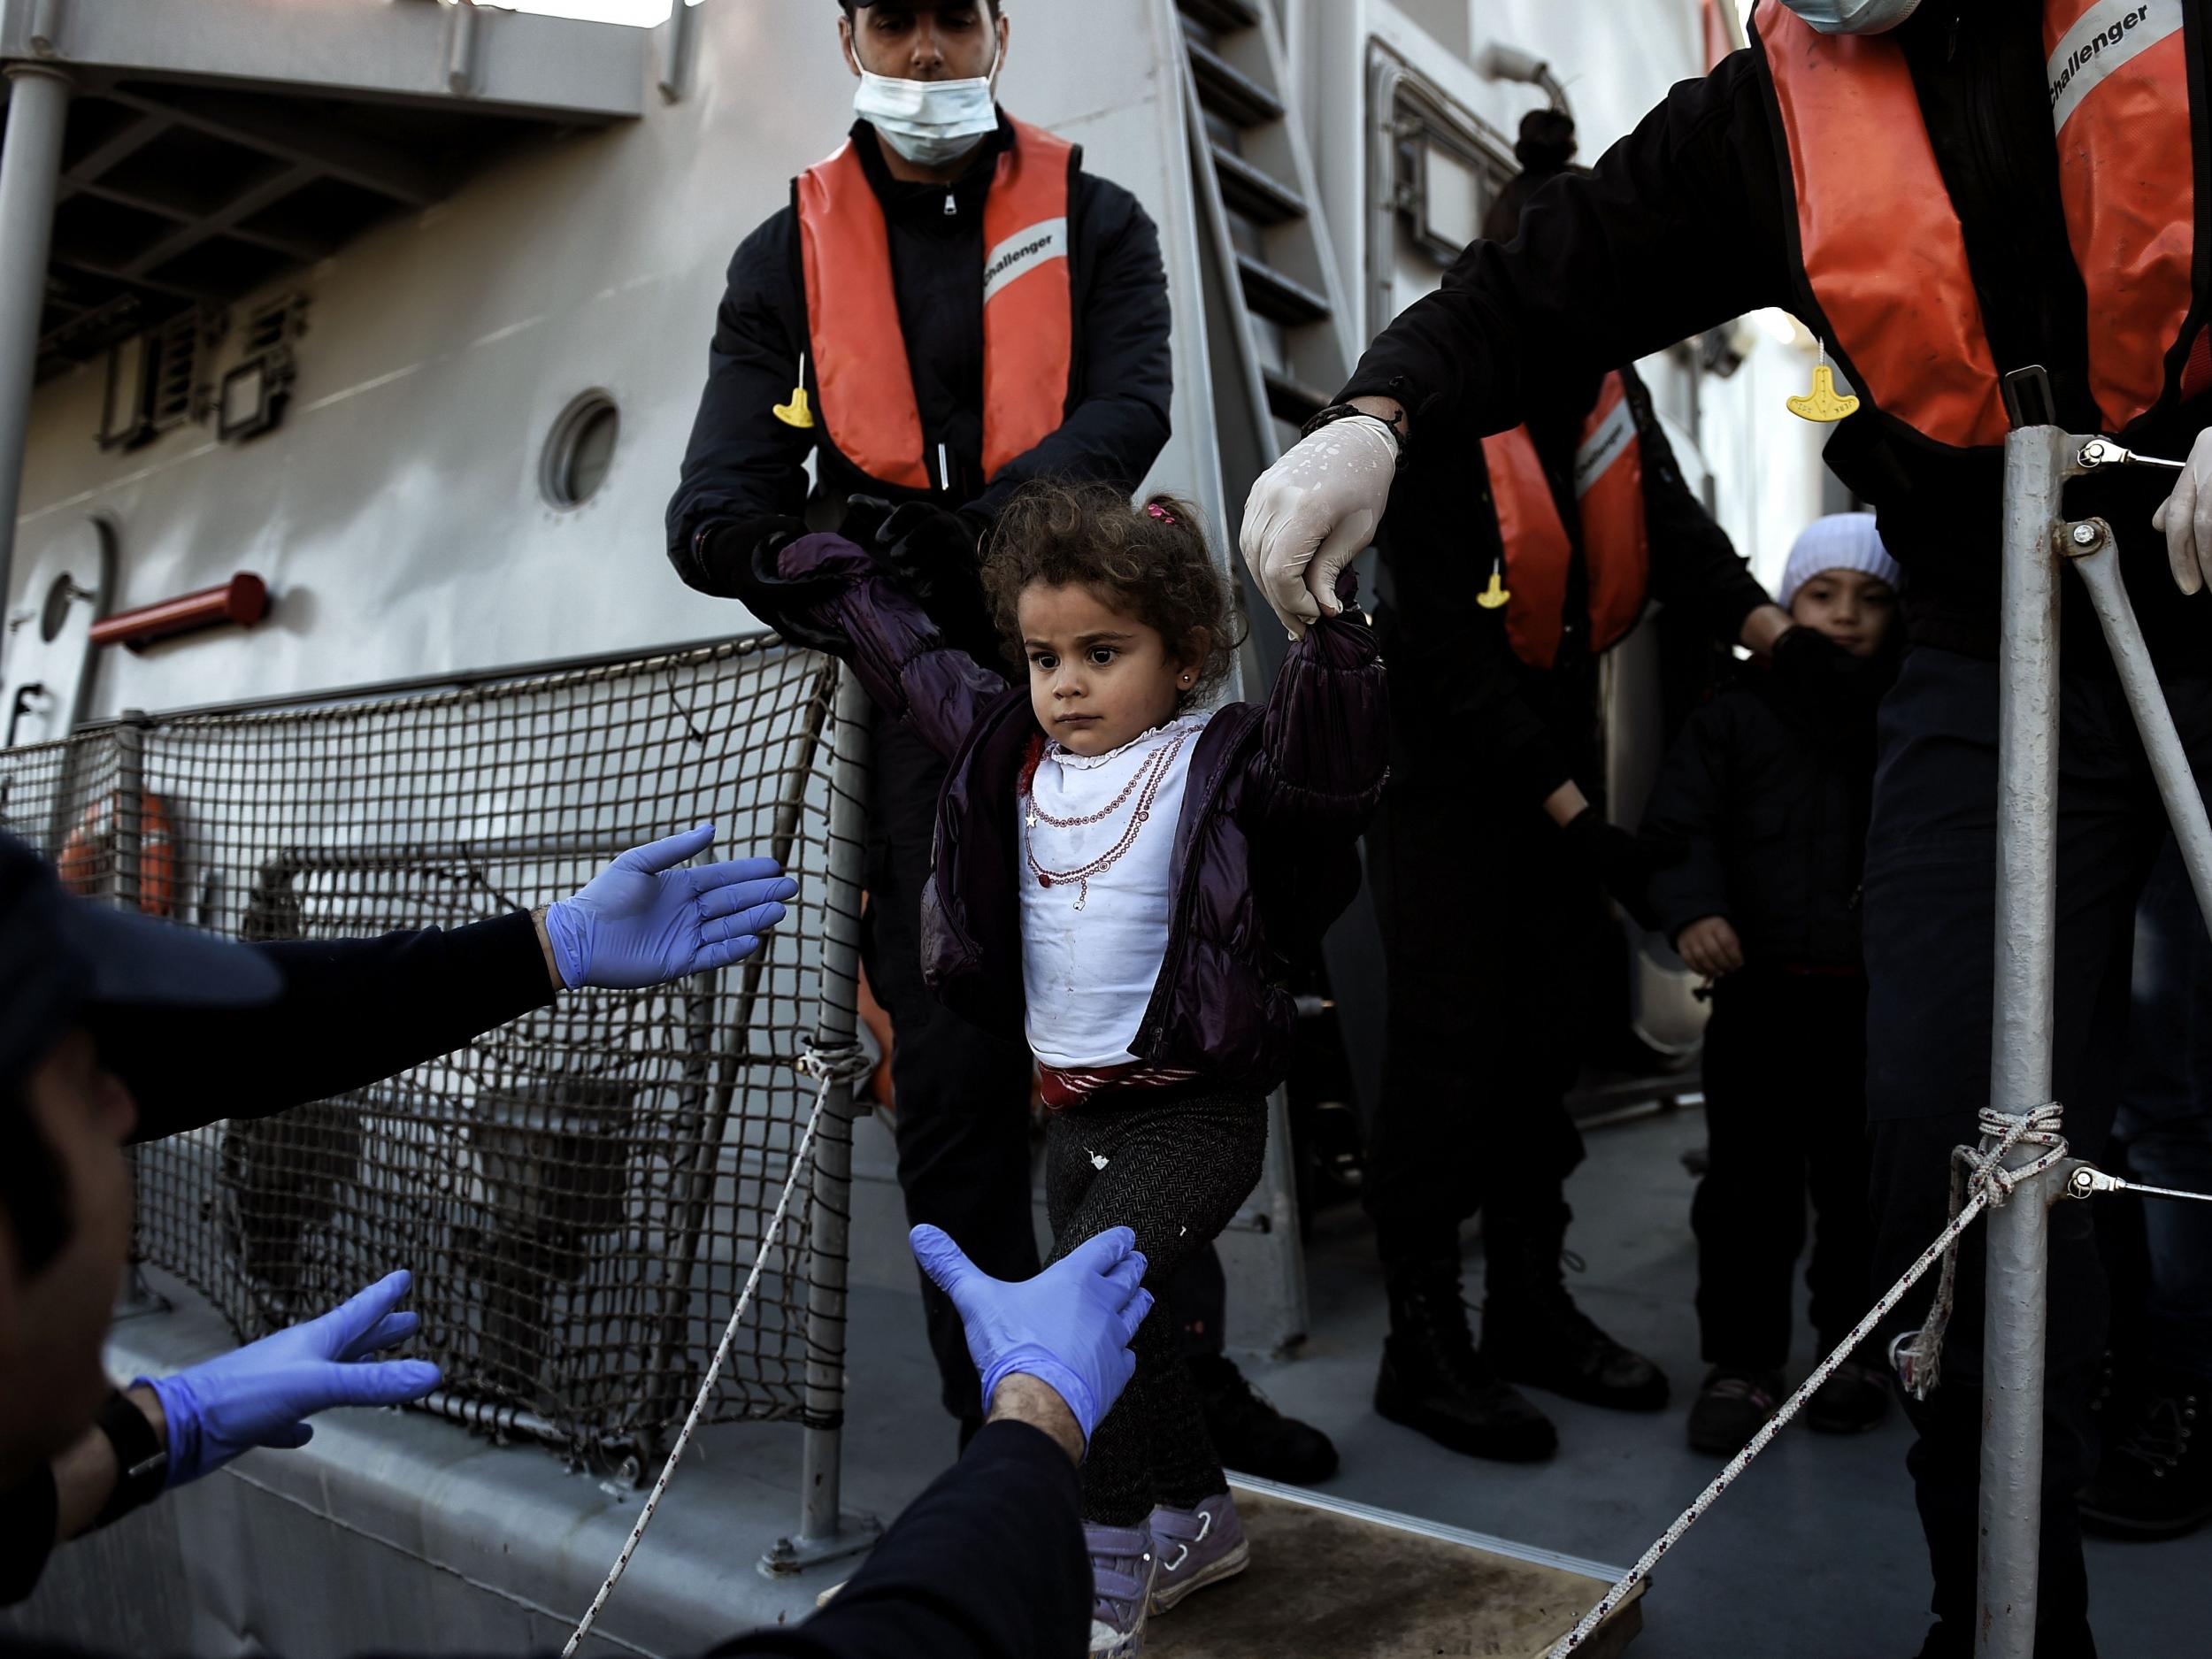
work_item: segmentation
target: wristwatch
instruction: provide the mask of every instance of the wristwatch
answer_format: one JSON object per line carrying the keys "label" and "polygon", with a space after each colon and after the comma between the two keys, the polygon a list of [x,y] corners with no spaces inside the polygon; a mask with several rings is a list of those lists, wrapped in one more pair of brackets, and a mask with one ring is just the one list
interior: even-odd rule
{"label": "wristwatch", "polygon": [[1399,460],[1402,462],[1404,452],[1404,438],[1398,429],[1397,421],[1348,403],[1339,403],[1325,407],[1308,420],[1301,429],[1301,436],[1310,436],[1325,426],[1336,421],[1350,418],[1363,418],[1377,422],[1393,437]]}
{"label": "wristwatch", "polygon": [[165,1488],[168,1470],[168,1449],[140,1407],[121,1392],[111,1388],[95,1420],[113,1450],[119,1471],[115,1489],[92,1525],[96,1529],[105,1526],[152,1501]]}

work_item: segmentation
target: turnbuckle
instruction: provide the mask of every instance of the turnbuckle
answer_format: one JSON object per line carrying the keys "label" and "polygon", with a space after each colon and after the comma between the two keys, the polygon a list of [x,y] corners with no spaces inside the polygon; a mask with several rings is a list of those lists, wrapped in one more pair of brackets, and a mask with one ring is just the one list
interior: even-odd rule
{"label": "turnbuckle", "polygon": [[2185,462],[2143,455],[2128,449],[2113,440],[2101,436],[2088,440],[2075,457],[2078,468],[2085,472],[2113,466],[2136,466],[2177,472],[2185,470]]}

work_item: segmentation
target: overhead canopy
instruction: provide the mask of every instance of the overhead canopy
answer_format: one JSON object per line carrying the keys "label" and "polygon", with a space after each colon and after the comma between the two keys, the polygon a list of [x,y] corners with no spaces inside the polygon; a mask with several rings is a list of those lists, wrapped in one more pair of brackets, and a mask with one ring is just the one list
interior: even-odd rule
{"label": "overhead canopy", "polygon": [[550,131],[638,117],[646,83],[646,31],[425,0],[0,0],[0,60],[45,64],[65,73],[73,89],[39,340],[39,373],[49,374],[193,305],[227,303],[291,265],[320,260],[380,217],[434,203],[495,154]]}

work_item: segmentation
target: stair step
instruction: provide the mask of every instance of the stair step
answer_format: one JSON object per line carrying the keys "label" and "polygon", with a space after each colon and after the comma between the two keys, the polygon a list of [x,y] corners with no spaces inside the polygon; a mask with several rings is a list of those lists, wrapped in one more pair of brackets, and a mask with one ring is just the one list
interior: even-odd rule
{"label": "stair step", "polygon": [[1305,385],[1273,368],[1264,368],[1263,377],[1270,411],[1278,419],[1299,428],[1332,401],[1329,395]]}
{"label": "stair step", "polygon": [[1284,326],[1294,326],[1323,320],[1331,315],[1327,299],[1249,254],[1239,250],[1236,258],[1246,302],[1252,311]]}
{"label": "stair step", "polygon": [[1256,8],[1249,0],[1178,0],[1179,12],[1208,27],[1220,31],[1234,31],[1258,26],[1261,19]]}
{"label": "stair step", "polygon": [[1225,203],[1231,211],[1263,226],[1274,226],[1307,217],[1310,209],[1302,197],[1264,171],[1216,141],[1211,147]]}
{"label": "stair step", "polygon": [[1186,45],[1202,104],[1240,127],[1261,127],[1283,119],[1284,106],[1271,90],[1237,69],[1206,45],[1187,38]]}

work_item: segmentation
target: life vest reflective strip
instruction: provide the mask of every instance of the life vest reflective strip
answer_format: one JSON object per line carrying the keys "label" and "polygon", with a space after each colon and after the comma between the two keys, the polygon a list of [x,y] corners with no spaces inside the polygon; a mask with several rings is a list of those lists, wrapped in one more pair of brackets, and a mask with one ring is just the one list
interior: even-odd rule
{"label": "life vest reflective strip", "polygon": [[2088,338],[2091,388],[2109,430],[2119,432],[2158,403],[2168,381],[2168,357],[2180,338],[2193,304],[2194,175],[2183,0],[2047,0],[2044,27],[2054,127],[2060,152],[2061,186],[2070,246],[2089,282]]}
{"label": "life vest reflective strip", "polygon": [[[838,452],[867,476],[896,488],[925,491],[945,485],[932,471],[897,310],[886,219],[850,139],[835,154],[802,174],[795,185],[812,367],[826,438]],[[984,465],[987,479],[1057,429],[1063,421],[1072,373],[1073,326],[1068,211],[1076,147],[1037,127],[1014,121],[1014,142],[1001,152],[983,213]]]}
{"label": "life vest reflective strip", "polygon": [[[1942,180],[1902,49],[1888,35],[1823,35],[1770,0],[1754,17],[1754,35],[1772,89],[1796,208],[1799,265],[1823,334],[1834,347],[1856,389],[1884,414],[1941,444],[1960,448],[2001,444],[2008,425],[1958,219]],[[2187,396],[2212,388],[2212,349],[2179,349],[2196,302],[2194,196],[2196,162],[2184,22],[2188,0],[2046,0],[2044,16],[2054,122],[2070,243],[2086,289],[2089,382],[2108,430],[2123,432],[2159,402],[2171,377]]]}
{"label": "life vest reflective strip", "polygon": [[[1617,372],[1607,374],[1582,431],[1575,459],[1574,481],[1590,611],[1590,650],[1600,653],[1627,635],[1642,614],[1648,590],[1648,534],[1644,509],[1640,445],[1624,378]],[[1483,440],[1506,568],[1508,637],[1517,656],[1533,667],[1548,668],[1555,664],[1563,636],[1573,548],[1531,434],[1525,426]]]}

